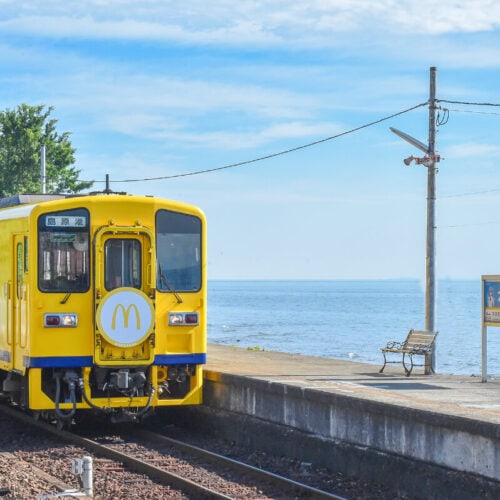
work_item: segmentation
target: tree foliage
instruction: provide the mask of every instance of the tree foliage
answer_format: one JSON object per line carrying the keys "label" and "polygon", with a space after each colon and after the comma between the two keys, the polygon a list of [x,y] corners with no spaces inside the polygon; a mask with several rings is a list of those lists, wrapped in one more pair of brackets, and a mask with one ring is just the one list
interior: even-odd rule
{"label": "tree foliage", "polygon": [[74,155],[75,151],[69,139],[70,132],[58,133],[56,129],[57,120],[50,117],[53,108],[42,105],[34,106],[23,104],[12,110],[0,111],[0,197],[10,196],[22,193],[41,193],[41,148],[45,144],[46,158],[46,193],[75,193],[90,187],[92,182],[78,181],[80,171],[73,167],[75,160]]}

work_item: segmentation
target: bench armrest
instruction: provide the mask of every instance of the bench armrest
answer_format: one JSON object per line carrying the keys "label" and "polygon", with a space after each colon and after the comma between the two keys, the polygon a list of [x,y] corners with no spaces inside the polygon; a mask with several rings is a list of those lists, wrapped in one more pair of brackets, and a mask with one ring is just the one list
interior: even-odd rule
{"label": "bench armrest", "polygon": [[414,344],[412,347],[412,351],[419,354],[426,354],[430,353],[432,349],[432,345],[418,344]]}
{"label": "bench armrest", "polygon": [[387,343],[386,348],[393,349],[404,349],[404,342],[391,341]]}

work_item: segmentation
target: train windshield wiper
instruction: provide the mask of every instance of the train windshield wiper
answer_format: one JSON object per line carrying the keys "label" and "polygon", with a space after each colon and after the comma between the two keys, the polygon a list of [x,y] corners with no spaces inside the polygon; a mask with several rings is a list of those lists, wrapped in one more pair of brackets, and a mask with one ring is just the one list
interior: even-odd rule
{"label": "train windshield wiper", "polygon": [[178,302],[178,303],[182,303],[183,301],[179,294],[176,291],[172,285],[166,277],[163,272],[161,263],[160,265],[159,263],[159,268],[160,282],[164,284],[170,292],[172,292],[176,298]]}

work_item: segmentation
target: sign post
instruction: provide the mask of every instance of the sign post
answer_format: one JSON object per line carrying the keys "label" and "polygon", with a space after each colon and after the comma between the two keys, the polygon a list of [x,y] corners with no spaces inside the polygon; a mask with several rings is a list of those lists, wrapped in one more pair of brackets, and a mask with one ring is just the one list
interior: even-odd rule
{"label": "sign post", "polygon": [[487,326],[500,327],[500,275],[484,275],[482,278],[482,382],[487,382]]}

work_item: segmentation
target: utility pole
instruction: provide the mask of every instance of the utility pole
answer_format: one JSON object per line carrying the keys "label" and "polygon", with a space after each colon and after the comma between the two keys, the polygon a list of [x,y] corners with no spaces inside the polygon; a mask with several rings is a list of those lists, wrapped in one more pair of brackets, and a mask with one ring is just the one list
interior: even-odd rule
{"label": "utility pole", "polygon": [[[411,156],[403,160],[405,165],[409,166],[414,159],[417,164],[426,166],[428,171],[427,182],[427,221],[426,244],[426,281],[425,304],[425,330],[435,333],[436,323],[436,228],[435,206],[436,202],[436,176],[438,171],[437,164],[440,160],[440,155],[436,153],[436,136],[437,128],[436,115],[437,105],[436,90],[437,86],[436,81],[437,67],[430,67],[429,115],[428,145],[390,126],[391,131],[423,152],[425,156],[421,158]],[[426,367],[426,374],[435,373],[435,342]]]}
{"label": "utility pole", "polygon": [[[436,185],[437,163],[440,157],[436,157],[436,134],[437,130],[436,121],[436,79],[437,67],[430,67],[429,118],[428,155],[430,157],[430,161],[428,165],[427,204],[427,228],[426,263],[426,294],[425,317],[425,329],[434,333],[436,322],[436,228],[435,208],[436,200]],[[431,355],[431,372],[435,373],[435,343]]]}

